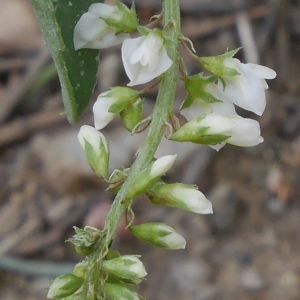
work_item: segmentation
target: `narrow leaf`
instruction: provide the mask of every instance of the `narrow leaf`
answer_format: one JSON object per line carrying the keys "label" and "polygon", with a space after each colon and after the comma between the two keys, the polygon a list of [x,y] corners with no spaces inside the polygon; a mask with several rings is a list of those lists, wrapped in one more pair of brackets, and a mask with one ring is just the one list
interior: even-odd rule
{"label": "narrow leaf", "polygon": [[75,25],[83,13],[87,12],[90,5],[97,2],[104,2],[100,0],[31,0],[32,6],[36,14],[46,42],[57,69],[61,85],[63,100],[67,117],[70,123],[75,124],[89,103],[96,83],[99,58],[99,50],[83,49],[76,52],[73,45],[73,33]]}

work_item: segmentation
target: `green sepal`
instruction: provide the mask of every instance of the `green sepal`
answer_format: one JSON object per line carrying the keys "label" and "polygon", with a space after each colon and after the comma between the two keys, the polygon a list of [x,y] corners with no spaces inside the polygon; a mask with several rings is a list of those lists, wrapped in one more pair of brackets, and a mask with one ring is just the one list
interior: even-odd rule
{"label": "green sepal", "polygon": [[199,73],[199,74],[194,75],[185,79],[184,80],[186,90],[188,94],[187,95],[180,109],[181,110],[185,109],[191,106],[194,102],[194,101],[199,100],[209,104],[222,102],[221,100],[216,98],[210,93],[206,91],[206,86],[212,84],[214,84],[217,78],[216,76],[204,77],[203,74]]}
{"label": "green sepal", "polygon": [[199,57],[198,60],[201,66],[206,70],[220,78],[224,87],[226,86],[224,78],[233,77],[241,74],[236,70],[237,69],[226,67],[225,64],[225,60],[226,60],[233,57],[241,48],[237,48],[237,49],[230,51],[218,56],[203,57]]}
{"label": "green sepal", "polygon": [[115,30],[116,30],[116,34],[127,33],[132,33],[136,32],[139,25],[136,12],[135,4],[133,3],[130,10],[126,5],[118,1],[116,1],[116,5],[122,17],[121,19],[117,20],[113,18],[102,18],[106,23],[107,25]]}
{"label": "green sepal", "polygon": [[108,174],[109,162],[110,153],[108,149],[107,148],[107,144],[106,146],[101,138],[99,147],[100,151],[100,155],[97,155],[94,150],[93,146],[86,140],[85,141],[85,151],[88,162],[90,166],[97,176],[106,179],[108,178]]}

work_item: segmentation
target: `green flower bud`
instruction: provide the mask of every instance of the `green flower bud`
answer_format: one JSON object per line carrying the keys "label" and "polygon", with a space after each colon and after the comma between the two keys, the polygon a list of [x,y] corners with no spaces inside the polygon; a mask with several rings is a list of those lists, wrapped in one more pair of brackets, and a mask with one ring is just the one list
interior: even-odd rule
{"label": "green flower bud", "polygon": [[108,296],[113,300],[139,300],[140,298],[138,294],[134,292],[130,289],[123,285],[119,284],[109,283],[105,283],[104,285],[104,289],[107,296]]}
{"label": "green flower bud", "polygon": [[145,268],[143,264],[138,258],[138,256],[128,255],[124,255],[126,256],[122,256],[109,260],[103,261],[103,269],[112,274],[123,279],[129,280],[137,284],[139,284],[142,280],[147,274],[145,270]]}
{"label": "green flower bud", "polygon": [[167,184],[161,183],[155,185],[148,193],[149,198],[154,204],[180,208],[181,209],[201,214],[208,214],[212,213],[212,205],[200,191],[194,186],[179,183],[171,184]]}
{"label": "green flower bud", "polygon": [[85,125],[81,127],[78,135],[78,139],[82,147],[86,153],[87,159],[91,167],[94,171],[97,176],[105,178],[108,178],[109,153],[109,150],[107,142],[103,134],[98,131],[93,127]]}
{"label": "green flower bud", "polygon": [[166,173],[171,167],[176,159],[176,155],[168,155],[160,158],[153,162],[151,165],[140,172],[139,176],[133,184],[131,189],[127,195],[126,196],[127,199],[134,199],[142,195],[149,189],[158,181],[160,177]]}
{"label": "green flower bud", "polygon": [[48,291],[47,298],[50,299],[61,299],[65,297],[67,297],[73,294],[82,286],[83,280],[83,279],[76,276],[72,274],[66,274],[58,277],[52,282]]}
{"label": "green flower bud", "polygon": [[163,223],[158,223],[155,222],[151,223],[147,223],[139,225],[131,226],[130,229],[133,234],[139,239],[154,246],[160,247],[172,250],[179,249],[184,249],[186,245],[185,239],[180,235],[171,227]]}
{"label": "green flower bud", "polygon": [[120,114],[122,121],[123,124],[128,131],[134,133],[133,131],[136,127],[137,125],[143,121],[143,101],[140,99],[138,99],[134,104],[123,110]]}

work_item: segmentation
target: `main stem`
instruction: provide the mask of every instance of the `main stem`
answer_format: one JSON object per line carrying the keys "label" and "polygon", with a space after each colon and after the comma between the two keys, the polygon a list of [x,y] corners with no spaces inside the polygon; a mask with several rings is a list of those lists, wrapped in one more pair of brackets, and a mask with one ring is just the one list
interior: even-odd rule
{"label": "main stem", "polygon": [[127,209],[128,204],[123,202],[128,192],[138,176],[139,176],[139,172],[151,163],[157,149],[163,136],[163,128],[170,116],[173,112],[177,81],[178,77],[179,61],[179,38],[181,34],[180,15],[179,3],[178,0],[164,0],[163,5],[164,27],[167,28],[167,41],[166,45],[168,54],[173,62],[172,66],[163,76],[155,106],[153,112],[151,126],[147,138],[139,151],[136,159],[131,168],[129,176],[116,196],[109,212],[107,216],[104,231],[106,234],[105,238],[101,246],[108,247],[113,240],[119,225],[121,218]]}

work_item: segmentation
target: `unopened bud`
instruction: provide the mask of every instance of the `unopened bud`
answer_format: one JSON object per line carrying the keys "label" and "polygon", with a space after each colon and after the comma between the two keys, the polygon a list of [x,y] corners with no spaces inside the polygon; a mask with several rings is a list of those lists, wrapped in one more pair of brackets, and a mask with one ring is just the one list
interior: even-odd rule
{"label": "unopened bud", "polygon": [[104,286],[104,288],[106,295],[110,297],[110,299],[115,300],[139,300],[140,298],[138,294],[134,292],[130,289],[123,285],[119,284],[109,283],[105,283]]}
{"label": "unopened bud", "polygon": [[128,255],[124,255],[126,256],[121,256],[113,259],[104,261],[103,264],[103,268],[108,272],[116,276],[124,279],[129,280],[137,284],[141,282],[141,281],[147,274],[144,267],[143,263],[139,260],[138,256]]}
{"label": "unopened bud", "polygon": [[82,286],[83,280],[83,279],[76,276],[72,274],[66,274],[58,277],[51,283],[47,296],[48,299],[61,299],[69,296],[73,294]]}
{"label": "unopened bud", "polygon": [[156,183],[159,179],[162,176],[170,169],[174,162],[176,158],[176,155],[169,155],[161,157],[154,162],[148,167],[141,171],[138,177],[134,183],[133,184],[130,191],[129,192],[126,196],[126,198],[130,199],[134,199],[142,195]]}
{"label": "unopened bud", "polygon": [[131,226],[130,229],[135,236],[139,239],[154,246],[160,247],[173,250],[178,249],[184,249],[186,245],[185,239],[180,235],[171,227],[163,223],[158,223],[155,222],[151,223],[147,223],[139,225]]}
{"label": "unopened bud", "polygon": [[210,201],[194,186],[179,183],[171,184],[166,184],[156,184],[148,193],[150,199],[154,204],[175,207],[196,213],[203,214],[212,214],[212,205]]}
{"label": "unopened bud", "polygon": [[98,131],[93,127],[87,125],[83,125],[80,129],[78,136],[79,141],[82,147],[86,153],[87,159],[91,167],[94,171],[97,176],[102,177],[106,179],[108,176],[109,154],[109,150],[107,142],[103,134]]}

